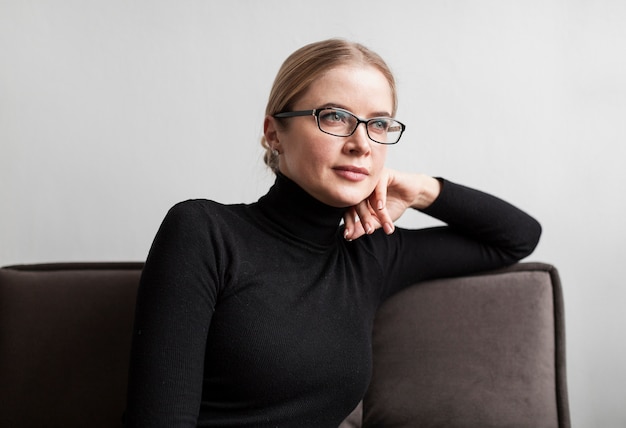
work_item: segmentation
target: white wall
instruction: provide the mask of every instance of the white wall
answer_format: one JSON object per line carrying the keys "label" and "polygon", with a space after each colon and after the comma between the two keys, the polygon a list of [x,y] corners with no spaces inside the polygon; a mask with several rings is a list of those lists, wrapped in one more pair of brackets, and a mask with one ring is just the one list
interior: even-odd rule
{"label": "white wall", "polygon": [[[307,42],[338,35],[363,42],[381,53],[398,75],[401,105],[398,117],[409,125],[402,142],[390,151],[389,166],[427,172],[490,191],[523,207],[543,222],[544,236],[532,259],[556,264],[562,276],[566,301],[571,412],[575,427],[626,427],[624,400],[626,346],[624,335],[626,294],[621,266],[625,261],[624,195],[626,148],[626,2],[605,0],[379,1],[362,0],[326,1],[94,1],[0,0],[0,264],[94,260],[143,260],[164,213],[174,202],[191,197],[205,197],[225,202],[251,202],[264,193],[273,179],[262,164],[259,142],[265,101],[275,73],[286,55]],[[409,215],[401,224],[418,226],[429,223],[418,215]]]}

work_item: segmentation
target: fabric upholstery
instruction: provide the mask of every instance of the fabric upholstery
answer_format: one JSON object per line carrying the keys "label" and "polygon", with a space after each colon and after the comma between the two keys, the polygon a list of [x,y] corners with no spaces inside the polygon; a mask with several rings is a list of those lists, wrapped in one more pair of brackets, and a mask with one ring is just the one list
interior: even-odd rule
{"label": "fabric upholstery", "polygon": [[362,400],[346,419],[342,422],[338,428],[362,428],[363,410],[363,403]]}
{"label": "fabric upholstery", "polygon": [[126,385],[135,299],[141,264],[75,264],[24,266],[0,270],[0,427],[119,427],[126,396]]}
{"label": "fabric upholstery", "polygon": [[560,285],[556,271],[551,266],[540,264],[521,264],[511,269],[468,277],[440,280],[415,285],[391,298],[378,313],[373,337],[374,357],[373,380],[364,401],[364,426],[381,427],[569,427],[565,378],[563,314]]}
{"label": "fabric upholstery", "polygon": [[[467,277],[439,280],[417,284],[391,298],[379,311],[374,330],[374,367],[372,383],[364,400],[340,428],[375,427],[534,427],[570,427],[567,396],[562,296],[557,271],[550,265],[524,263],[499,271]],[[0,269],[0,427],[119,427],[125,403],[128,366],[135,299],[142,263],[66,263],[58,264],[13,266]]]}

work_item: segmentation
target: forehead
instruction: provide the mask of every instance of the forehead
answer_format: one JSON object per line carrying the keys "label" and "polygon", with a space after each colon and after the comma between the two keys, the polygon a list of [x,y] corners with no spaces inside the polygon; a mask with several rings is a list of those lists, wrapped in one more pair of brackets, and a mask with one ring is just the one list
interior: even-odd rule
{"label": "forehead", "polygon": [[374,66],[368,65],[348,65],[330,69],[313,82],[297,104],[298,108],[316,108],[328,105],[332,105],[344,108],[360,115],[368,115],[372,113],[385,113],[391,116],[393,109],[393,97],[391,87],[384,74]]}

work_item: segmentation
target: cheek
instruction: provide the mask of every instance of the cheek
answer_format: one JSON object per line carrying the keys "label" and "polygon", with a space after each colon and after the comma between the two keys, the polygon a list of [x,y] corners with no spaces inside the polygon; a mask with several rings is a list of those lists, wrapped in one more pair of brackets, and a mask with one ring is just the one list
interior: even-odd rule
{"label": "cheek", "polygon": [[318,176],[318,171],[328,153],[324,153],[323,147],[315,142],[301,135],[299,138],[285,141],[283,154],[280,157],[281,171],[294,180],[298,181],[298,177],[301,179],[308,176]]}
{"label": "cheek", "polygon": [[295,162],[312,168],[315,165],[327,162],[332,156],[331,144],[318,136],[317,133],[313,135],[301,135],[299,138],[290,140],[285,147],[285,152],[286,158],[290,163]]}
{"label": "cheek", "polygon": [[372,166],[380,172],[384,167],[386,160],[388,147],[385,145],[378,145],[374,147],[373,152],[374,156],[373,157],[373,161],[374,165]]}

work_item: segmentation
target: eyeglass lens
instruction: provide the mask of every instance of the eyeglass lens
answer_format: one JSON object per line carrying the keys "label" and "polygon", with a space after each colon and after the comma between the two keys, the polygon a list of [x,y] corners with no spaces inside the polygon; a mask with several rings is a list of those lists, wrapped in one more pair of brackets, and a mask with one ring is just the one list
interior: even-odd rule
{"label": "eyeglass lens", "polygon": [[[354,133],[361,120],[349,112],[341,109],[326,108],[320,110],[317,116],[319,129],[324,132],[337,136],[348,136]],[[384,144],[393,144],[397,142],[402,134],[403,128],[401,124],[392,118],[386,117],[376,117],[366,121],[366,127],[369,138],[376,142]]]}

